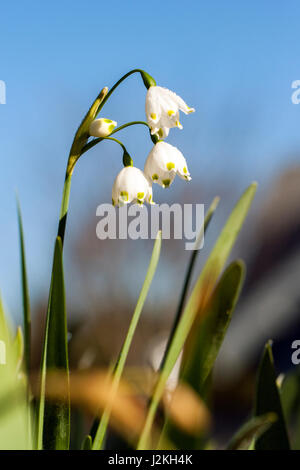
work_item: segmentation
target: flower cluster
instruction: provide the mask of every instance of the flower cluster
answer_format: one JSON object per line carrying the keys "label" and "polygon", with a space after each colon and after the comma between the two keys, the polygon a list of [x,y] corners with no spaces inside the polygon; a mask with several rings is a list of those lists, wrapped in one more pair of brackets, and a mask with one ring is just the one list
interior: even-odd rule
{"label": "flower cluster", "polygon": [[[141,205],[145,202],[153,204],[152,195],[152,184],[157,183],[164,188],[168,188],[172,183],[176,175],[187,181],[191,179],[186,160],[181,152],[177,148],[162,140],[167,137],[171,128],[176,127],[182,129],[179,119],[179,111],[189,114],[196,110],[190,107],[177,95],[173,92],[165,88],[151,84],[147,91],[145,108],[147,121],[151,134],[156,142],[150,152],[145,162],[144,171],[132,166],[132,161],[120,171],[114,182],[112,192],[112,201],[113,205],[120,206],[130,203],[137,203]],[[115,128],[116,122],[101,118],[93,121],[90,127],[90,135],[97,137],[107,137]]]}

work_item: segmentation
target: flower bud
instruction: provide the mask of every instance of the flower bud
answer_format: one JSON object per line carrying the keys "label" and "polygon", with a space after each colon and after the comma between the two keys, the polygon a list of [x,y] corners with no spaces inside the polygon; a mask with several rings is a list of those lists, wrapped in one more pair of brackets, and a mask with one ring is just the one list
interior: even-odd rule
{"label": "flower bud", "polygon": [[105,137],[111,134],[117,125],[117,122],[114,121],[109,119],[104,118],[100,118],[92,121],[89,128],[89,132],[90,136],[99,137]]}

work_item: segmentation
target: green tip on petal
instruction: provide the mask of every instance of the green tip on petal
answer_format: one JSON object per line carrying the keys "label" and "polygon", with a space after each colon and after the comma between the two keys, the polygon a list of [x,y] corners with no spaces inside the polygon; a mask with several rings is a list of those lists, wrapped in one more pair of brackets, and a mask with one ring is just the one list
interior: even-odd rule
{"label": "green tip on petal", "polygon": [[165,188],[168,188],[170,186],[171,182],[171,181],[170,179],[166,179],[162,181],[163,184]]}
{"label": "green tip on petal", "polygon": [[120,194],[121,197],[124,202],[127,202],[128,200],[128,192],[126,191],[121,191]]}

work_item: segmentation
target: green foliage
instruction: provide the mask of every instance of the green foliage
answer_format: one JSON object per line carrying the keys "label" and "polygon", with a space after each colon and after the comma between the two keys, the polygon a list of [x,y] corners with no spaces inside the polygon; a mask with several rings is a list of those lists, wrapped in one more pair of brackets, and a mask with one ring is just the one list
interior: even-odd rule
{"label": "green foliage", "polygon": [[169,350],[151,399],[148,413],[143,431],[138,444],[138,449],[144,449],[149,448],[151,430],[158,407],[161,399],[169,376],[176,362],[188,336],[195,319],[205,305],[209,300],[218,278],[225,264],[244,221],[254,196],[256,189],[256,184],[252,184],[245,192],[238,202],[230,215],[203,269],[197,281],[175,332],[173,340]]}
{"label": "green foliage", "polygon": [[23,225],[21,211],[19,201],[17,204],[18,217],[19,231],[20,244],[21,262],[22,290],[23,310],[24,334],[24,338],[25,358],[26,368],[29,373],[30,370],[30,365],[31,343],[31,320],[30,305],[28,284],[26,264],[25,248],[24,243]]}
{"label": "green foliage", "polygon": [[291,430],[291,445],[294,450],[300,450],[300,367],[298,366],[288,374],[284,378],[280,391],[282,405],[286,422],[288,423]]}
{"label": "green foliage", "polygon": [[257,439],[265,433],[272,425],[277,419],[277,415],[273,413],[269,413],[262,416],[254,417],[244,424],[233,437],[229,444],[227,448],[229,450],[248,450],[252,442],[255,437]]}
{"label": "green foliage", "polygon": [[[179,379],[190,386],[205,400],[208,392],[207,387],[207,380],[212,371],[216,359],[231,319],[233,311],[239,296],[244,275],[244,263],[240,261],[235,261],[226,269],[217,285],[210,301],[201,312],[199,312],[186,342]],[[201,433],[197,436],[188,435],[176,428],[172,422],[168,422],[165,431],[169,437],[178,447],[189,449],[201,447],[204,443]]]}
{"label": "green foliage", "polygon": [[269,341],[265,346],[258,372],[255,403],[254,412],[254,416],[258,417],[267,413],[273,413],[277,416],[277,420],[263,435],[256,439],[255,444],[255,450],[286,450],[290,449],[289,440],[278,387],[276,381],[276,373],[275,373],[271,342]]}
{"label": "green foliage", "polygon": [[[161,231],[159,231],[155,242],[152,255],[146,275],[132,318],[126,337],[117,362],[114,370],[112,388],[112,394],[115,394],[121,378],[133,338],[141,313],[156,270],[160,254],[161,244]],[[109,406],[103,413],[93,444],[93,450],[98,450],[102,448],[104,438],[109,420],[110,411]]]}
{"label": "green foliage", "polygon": [[0,403],[0,449],[4,450],[27,449],[32,449],[31,434],[31,419],[30,406],[27,400],[27,387],[26,378],[22,369],[23,351],[21,335],[19,330],[16,338],[14,338],[0,298]]}
{"label": "green foliage", "polygon": [[[56,240],[55,247],[50,292],[46,324],[41,374],[41,389],[38,419],[38,448],[51,449],[68,449],[69,445],[70,429],[69,379],[68,355],[67,340],[67,326],[64,281],[62,253],[62,245],[59,236]],[[59,370],[65,372],[65,379],[63,396],[65,400],[58,403],[51,403],[45,400],[45,395],[47,392],[47,374]]]}
{"label": "green foliage", "polygon": [[[137,449],[158,448],[203,449],[210,446],[207,441],[209,428],[205,427],[192,432],[180,427],[166,407],[164,426],[153,429],[154,421],[166,389],[167,381],[182,351],[179,382],[192,391],[200,405],[210,409],[210,393],[214,365],[229,325],[240,294],[246,268],[241,260],[233,261],[226,269],[226,263],[249,209],[257,186],[253,183],[244,193],[234,208],[221,232],[187,301],[187,294],[198,251],[192,253],[179,304],[162,364],[151,394],[143,428],[137,444]],[[0,301],[0,449],[68,449],[70,438],[70,402],[66,307],[61,237],[56,237],[41,368],[39,400],[33,401],[29,384],[31,323],[23,228],[20,208],[18,203],[18,215],[20,242],[24,327],[17,327],[15,335]],[[300,449],[300,377],[299,368],[286,376],[280,388],[277,384],[271,345],[269,341],[265,347],[258,373],[253,417],[242,426],[229,442],[227,449],[263,449],[270,450],[290,448],[287,423],[291,432],[291,443],[293,448]],[[112,413],[111,404],[120,385],[131,345],[159,260],[161,245],[160,231],[155,242],[152,255],[143,285],[117,362],[111,370],[112,386],[110,400],[103,412],[94,438],[79,431],[76,441],[82,450],[99,450],[103,448]],[[79,129],[77,135],[77,145],[85,143],[88,123],[96,115],[104,101],[104,97],[99,95]],[[50,400],[47,393],[50,378],[53,371],[61,371],[60,398]],[[215,199],[207,214],[202,232],[206,230],[219,200]],[[204,235],[200,232],[198,240]]]}

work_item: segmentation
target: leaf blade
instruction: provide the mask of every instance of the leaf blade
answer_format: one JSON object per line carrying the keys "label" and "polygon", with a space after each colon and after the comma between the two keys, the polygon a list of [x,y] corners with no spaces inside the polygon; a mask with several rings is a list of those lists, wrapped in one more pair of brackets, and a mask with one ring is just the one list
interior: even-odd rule
{"label": "leaf blade", "polygon": [[[161,231],[159,231],[155,242],[151,258],[144,282],[139,296],[127,334],[120,353],[119,358],[115,367],[112,388],[112,400],[114,394],[115,394],[121,378],[135,331],[152,281],[156,270],[160,255],[161,245]],[[92,448],[94,450],[98,450],[102,447],[109,420],[110,412],[109,406],[103,413],[95,436]]]}
{"label": "leaf blade", "polygon": [[[181,350],[188,335],[199,307],[199,293],[203,289],[206,295],[211,293],[217,279],[228,257],[250,207],[256,190],[256,184],[252,183],[246,190],[236,205],[229,217],[208,259],[197,281],[180,320],[171,345],[163,368],[160,375],[151,400],[144,428],[138,444],[138,449],[140,450],[148,448],[151,429],[158,406],[160,401],[168,378],[177,360]],[[210,280],[210,285],[208,290],[204,289],[208,280]],[[234,230],[230,229],[233,224]],[[201,295],[203,298],[203,291]]]}
{"label": "leaf blade", "polygon": [[[41,388],[38,421],[38,449],[68,449],[69,445],[70,431],[70,409],[69,386],[69,371],[68,358],[67,335],[66,309],[61,238],[57,237],[55,245],[51,283],[47,315],[41,375]],[[56,369],[63,370],[65,374],[65,397],[64,401],[60,403],[48,403],[45,399],[47,387],[47,374]]]}
{"label": "leaf blade", "polygon": [[290,449],[290,446],[279,392],[276,380],[276,376],[272,351],[271,343],[270,341],[266,343],[259,367],[256,390],[256,395],[254,411],[254,416],[258,416],[272,412],[276,414],[278,419],[274,425],[255,441],[255,449],[260,450],[282,450]]}
{"label": "leaf blade", "polygon": [[17,211],[18,217],[19,237],[20,244],[21,264],[21,269],[22,289],[23,311],[24,333],[24,354],[26,369],[28,373],[30,370],[31,340],[31,320],[30,303],[26,262],[24,235],[22,217],[20,205],[19,201],[17,199]]}
{"label": "leaf blade", "polygon": [[233,437],[229,443],[226,449],[229,450],[237,450],[248,449],[253,439],[260,437],[265,432],[275,423],[277,418],[274,413],[268,413],[262,416],[252,418],[241,427]]}

